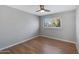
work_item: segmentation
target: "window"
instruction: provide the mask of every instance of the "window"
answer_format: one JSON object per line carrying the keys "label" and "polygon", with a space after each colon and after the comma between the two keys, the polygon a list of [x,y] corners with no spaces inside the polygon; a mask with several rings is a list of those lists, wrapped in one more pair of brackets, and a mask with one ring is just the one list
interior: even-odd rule
{"label": "window", "polygon": [[60,17],[54,17],[56,18],[49,19],[49,18],[44,20],[44,27],[47,28],[57,28],[61,27],[61,24]]}

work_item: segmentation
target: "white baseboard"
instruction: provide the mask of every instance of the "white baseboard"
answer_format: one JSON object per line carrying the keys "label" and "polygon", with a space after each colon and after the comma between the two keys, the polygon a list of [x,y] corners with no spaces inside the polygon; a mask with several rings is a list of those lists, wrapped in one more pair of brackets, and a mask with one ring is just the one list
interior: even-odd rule
{"label": "white baseboard", "polygon": [[39,36],[35,36],[24,40],[20,42],[15,43],[6,47],[0,49],[0,51],[6,49],[14,46],[25,42],[30,40],[36,37],[37,37]]}
{"label": "white baseboard", "polygon": [[72,41],[66,40],[65,40],[58,38],[53,37],[44,35],[40,35],[38,36],[48,37],[49,38],[58,40],[66,42],[72,43],[76,44],[77,43]]}

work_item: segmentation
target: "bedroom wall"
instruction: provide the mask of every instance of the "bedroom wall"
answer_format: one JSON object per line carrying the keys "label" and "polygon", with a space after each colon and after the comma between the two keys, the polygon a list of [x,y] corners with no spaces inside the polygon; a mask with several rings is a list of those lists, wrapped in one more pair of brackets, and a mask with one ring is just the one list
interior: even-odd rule
{"label": "bedroom wall", "polygon": [[76,36],[77,42],[76,45],[79,53],[79,5],[76,11]]}
{"label": "bedroom wall", "polygon": [[33,15],[30,14],[16,9],[5,6],[0,6],[0,49],[3,48],[4,48],[13,44],[17,44],[15,43],[20,42],[27,39],[38,35],[39,31],[39,20],[37,16]]}
{"label": "bedroom wall", "polygon": [[[76,18],[76,13],[75,15],[76,11],[74,10],[72,11],[68,11],[54,14],[43,16],[40,17],[40,23],[41,21],[40,28],[40,35],[48,36],[48,37],[60,39],[64,41],[75,42],[76,42],[76,28],[75,30],[76,24],[75,25],[76,20],[75,22]],[[57,17],[55,16],[60,16],[61,18],[62,24],[61,28],[44,28],[43,25],[44,19],[52,19],[53,17]]]}

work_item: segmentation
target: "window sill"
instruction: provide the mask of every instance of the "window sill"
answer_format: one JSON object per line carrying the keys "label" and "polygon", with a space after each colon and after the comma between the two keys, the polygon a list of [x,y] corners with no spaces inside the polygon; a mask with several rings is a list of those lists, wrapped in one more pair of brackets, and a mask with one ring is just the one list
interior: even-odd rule
{"label": "window sill", "polygon": [[62,28],[60,27],[43,27],[46,28]]}

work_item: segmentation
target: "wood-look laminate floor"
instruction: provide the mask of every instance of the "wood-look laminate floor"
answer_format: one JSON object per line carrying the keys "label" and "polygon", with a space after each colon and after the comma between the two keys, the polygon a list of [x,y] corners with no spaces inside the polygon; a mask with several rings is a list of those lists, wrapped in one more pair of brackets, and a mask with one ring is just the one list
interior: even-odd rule
{"label": "wood-look laminate floor", "polygon": [[40,36],[38,37],[37,37],[33,39],[18,45],[12,47],[4,50],[2,51],[5,51],[0,53],[4,53],[17,54],[77,54],[78,53],[76,48],[75,44],[61,41],[57,40],[44,37]]}

